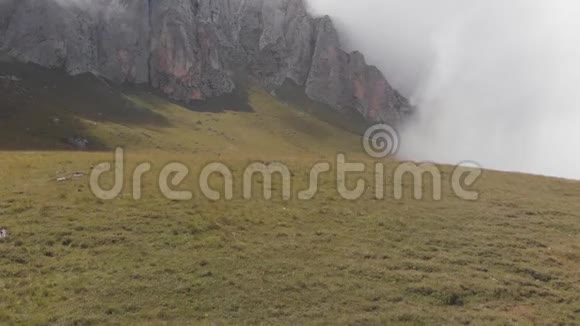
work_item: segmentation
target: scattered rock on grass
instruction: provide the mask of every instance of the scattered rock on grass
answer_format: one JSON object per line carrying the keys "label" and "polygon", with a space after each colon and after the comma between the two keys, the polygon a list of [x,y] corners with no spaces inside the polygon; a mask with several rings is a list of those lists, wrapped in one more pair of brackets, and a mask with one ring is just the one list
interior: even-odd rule
{"label": "scattered rock on grass", "polygon": [[11,75],[0,75],[0,79],[5,80],[13,81],[18,82],[23,80],[19,77]]}
{"label": "scattered rock on grass", "polygon": [[81,137],[70,137],[67,139],[67,143],[71,145],[80,150],[86,150],[88,147],[89,143],[88,139]]}
{"label": "scattered rock on grass", "polygon": [[3,239],[8,237],[8,230],[6,228],[2,227],[1,229],[0,227],[0,239]]}

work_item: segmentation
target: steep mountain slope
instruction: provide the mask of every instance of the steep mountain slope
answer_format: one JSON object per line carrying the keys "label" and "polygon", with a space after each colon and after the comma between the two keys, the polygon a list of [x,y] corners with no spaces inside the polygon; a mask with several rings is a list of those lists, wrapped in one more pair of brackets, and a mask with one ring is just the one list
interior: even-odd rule
{"label": "steep mountain slope", "polygon": [[176,100],[187,101],[211,98],[232,92],[237,87],[239,75],[248,75],[268,91],[275,91],[288,79],[304,88],[309,97],[343,112],[353,111],[372,121],[398,122],[409,106],[406,100],[392,88],[378,68],[367,65],[362,54],[356,52],[349,54],[342,50],[336,30],[328,17],[316,18],[309,15],[302,0],[225,0],[221,1],[199,0],[161,0],[157,1],[121,0],[72,1],[68,0],[4,0],[0,5],[0,50],[21,61],[35,63],[47,67],[62,68],[72,75],[91,72],[116,82],[147,83]]}
{"label": "steep mountain slope", "polygon": [[297,91],[288,97],[293,101],[282,102],[252,83],[248,83],[229,96],[223,96],[204,101],[195,101],[188,104],[168,100],[164,94],[147,86],[119,86],[89,74],[69,76],[63,72],[28,64],[0,62],[0,150],[108,150],[120,146],[133,150],[161,150],[171,152],[228,154],[242,153],[312,153],[324,150],[360,150],[359,141],[355,133],[363,128],[365,121],[359,120],[359,130],[353,130],[353,117],[333,114],[332,109],[316,103],[304,96],[297,102],[301,91],[285,86],[280,91],[282,98],[291,90]]}

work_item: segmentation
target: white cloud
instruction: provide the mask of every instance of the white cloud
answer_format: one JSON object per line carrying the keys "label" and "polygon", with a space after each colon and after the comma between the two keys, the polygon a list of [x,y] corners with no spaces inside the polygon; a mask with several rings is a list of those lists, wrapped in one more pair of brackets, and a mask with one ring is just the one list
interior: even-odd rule
{"label": "white cloud", "polygon": [[576,89],[580,81],[580,4],[573,0],[536,1],[522,0],[505,1],[501,0],[476,1],[454,0],[361,0],[354,2],[327,0],[310,0],[313,11],[334,16],[349,48],[363,49],[371,62],[381,67],[393,84],[414,100],[420,109],[417,119],[403,130],[402,155],[405,159],[431,160],[453,164],[465,160],[477,161],[487,168],[519,171],[575,178],[580,178],[580,93]]}

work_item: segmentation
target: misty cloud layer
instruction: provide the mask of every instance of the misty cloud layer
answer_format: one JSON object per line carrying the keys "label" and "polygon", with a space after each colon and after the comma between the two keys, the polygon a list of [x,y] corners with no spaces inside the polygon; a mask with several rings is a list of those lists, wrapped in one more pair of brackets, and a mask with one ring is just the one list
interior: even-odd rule
{"label": "misty cloud layer", "polygon": [[411,99],[420,108],[417,117],[402,130],[402,158],[406,159],[434,161],[453,164],[467,160],[476,161],[486,168],[528,172],[580,179],[580,19],[580,4],[572,0],[539,1],[519,0],[506,1],[500,0],[479,1],[449,0],[361,0],[357,1],[309,0],[314,13],[333,15],[340,30],[347,49],[361,49],[367,56],[368,61],[380,67],[395,86]]}

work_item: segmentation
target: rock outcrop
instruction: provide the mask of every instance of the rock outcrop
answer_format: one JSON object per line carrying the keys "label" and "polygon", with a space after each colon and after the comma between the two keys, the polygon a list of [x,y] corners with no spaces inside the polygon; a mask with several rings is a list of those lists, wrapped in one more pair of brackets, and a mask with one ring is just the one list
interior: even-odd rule
{"label": "rock outcrop", "polygon": [[144,1],[100,0],[90,2],[86,0],[4,0],[6,8],[11,10],[7,16],[4,31],[0,33],[3,37],[1,49],[20,61],[36,63],[42,66],[64,68],[71,74],[90,72],[102,75],[114,81],[142,83],[149,81],[149,39],[148,4]]}
{"label": "rock outcrop", "polygon": [[338,33],[329,17],[312,18],[302,0],[28,0],[1,0],[0,5],[0,50],[20,61],[64,69],[71,74],[90,72],[117,82],[148,83],[176,100],[186,101],[210,98],[230,93],[235,89],[239,76],[249,76],[269,90],[275,90],[288,79],[303,87],[310,98],[331,106],[339,111],[356,110],[369,120],[397,122],[408,105],[407,101],[391,87],[381,72],[375,67],[367,65],[362,53],[345,53],[341,48]]}

